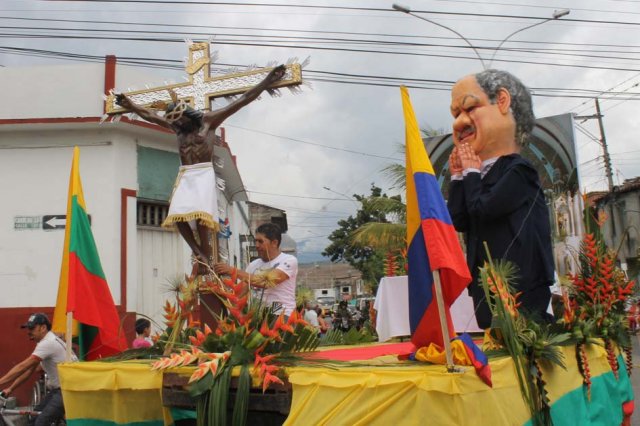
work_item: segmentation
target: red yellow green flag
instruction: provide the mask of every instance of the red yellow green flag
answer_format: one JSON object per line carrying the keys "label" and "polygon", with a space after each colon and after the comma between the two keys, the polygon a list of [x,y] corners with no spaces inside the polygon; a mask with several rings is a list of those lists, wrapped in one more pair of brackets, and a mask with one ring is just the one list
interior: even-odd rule
{"label": "red yellow green flag", "polygon": [[126,340],[120,326],[120,320],[102,268],[87,214],[79,171],[79,148],[75,146],[72,164],[69,187],[63,255],[56,306],[54,312],[52,328],[54,332],[66,333],[66,314],[71,311],[74,321],[73,336],[78,338],[80,359],[92,360],[115,354],[127,348]]}

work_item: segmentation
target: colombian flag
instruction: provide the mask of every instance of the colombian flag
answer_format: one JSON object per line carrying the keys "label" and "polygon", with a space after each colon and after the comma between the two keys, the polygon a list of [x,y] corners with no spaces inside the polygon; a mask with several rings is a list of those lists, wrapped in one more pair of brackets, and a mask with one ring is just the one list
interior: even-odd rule
{"label": "colombian flag", "polygon": [[79,148],[75,146],[72,164],[69,187],[63,255],[58,292],[52,327],[54,332],[66,333],[66,313],[72,312],[74,320],[73,335],[78,337],[80,359],[91,360],[115,354],[127,348],[126,340],[120,329],[119,317],[103,272],[87,214],[79,172]]}
{"label": "colombian flag", "polygon": [[406,129],[406,189],[409,301],[409,317],[413,343],[418,348],[434,343],[440,346],[444,345],[433,285],[432,271],[439,270],[441,279],[445,309],[450,337],[456,336],[448,309],[472,279],[445,203],[436,180],[434,171],[424,146],[406,87],[401,87],[402,98]]}

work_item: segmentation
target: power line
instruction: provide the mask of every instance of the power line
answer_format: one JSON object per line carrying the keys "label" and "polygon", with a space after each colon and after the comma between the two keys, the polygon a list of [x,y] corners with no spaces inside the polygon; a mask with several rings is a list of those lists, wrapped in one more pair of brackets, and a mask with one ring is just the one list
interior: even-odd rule
{"label": "power line", "polygon": [[284,136],[264,131],[256,130],[241,126],[228,124],[225,126],[266,135],[282,139],[296,142],[309,145],[316,146],[328,149],[340,151],[369,157],[385,159],[397,161],[403,161],[401,159],[373,154],[371,154],[359,151],[336,147],[322,144]]}
{"label": "power line", "polygon": [[[164,5],[169,4],[178,4],[182,6],[191,5],[209,5],[224,6],[257,7],[292,8],[311,9],[334,10],[378,12],[389,13],[397,13],[390,8],[355,7],[351,6],[338,6],[284,3],[250,3],[202,1],[194,1],[172,0],[165,1],[151,0],[91,0],[91,3],[148,4]],[[502,18],[530,20],[543,20],[548,17],[539,17],[518,15],[496,14],[485,14],[469,12],[458,12],[427,10],[412,10],[413,13],[424,13],[432,15],[468,16],[479,17]],[[591,20],[571,18],[564,18],[562,22],[596,23],[601,24],[628,25],[640,25],[640,22],[596,20]],[[70,2],[77,3],[83,0],[34,0],[48,3],[57,2]]]}

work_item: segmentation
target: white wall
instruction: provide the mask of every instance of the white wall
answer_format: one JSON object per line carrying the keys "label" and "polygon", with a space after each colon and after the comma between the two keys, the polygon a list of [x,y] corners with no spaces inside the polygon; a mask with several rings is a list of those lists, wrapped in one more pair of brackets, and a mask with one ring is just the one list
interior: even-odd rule
{"label": "white wall", "polygon": [[6,67],[0,68],[0,91],[3,95],[3,100],[0,104],[0,118],[4,119],[45,118],[101,116],[103,111],[103,103],[102,94],[104,90],[104,64],[75,64],[69,65],[61,65],[26,67]]}
{"label": "white wall", "polygon": [[120,187],[137,188],[135,147],[120,142],[115,134],[102,130],[79,130],[47,131],[46,137],[38,132],[0,132],[0,158],[2,206],[0,210],[0,295],[0,307],[54,306],[56,298],[64,240],[64,230],[45,231],[41,228],[30,230],[14,230],[15,216],[66,215],[66,210],[73,144],[80,144],[80,171],[87,210],[92,220],[92,228],[106,277],[116,304],[120,299]]}

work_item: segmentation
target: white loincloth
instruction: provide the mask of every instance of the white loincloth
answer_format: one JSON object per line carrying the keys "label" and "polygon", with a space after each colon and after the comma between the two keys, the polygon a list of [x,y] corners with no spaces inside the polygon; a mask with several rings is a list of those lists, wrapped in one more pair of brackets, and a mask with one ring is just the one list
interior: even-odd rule
{"label": "white loincloth", "polygon": [[195,227],[195,220],[199,220],[206,226],[216,231],[219,230],[217,198],[215,180],[215,174],[212,162],[181,166],[178,173],[171,198],[168,215],[162,225],[164,227],[174,227],[176,222],[190,222],[191,226]]}

